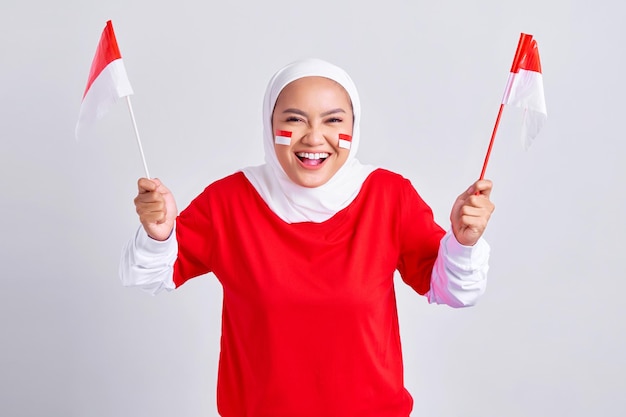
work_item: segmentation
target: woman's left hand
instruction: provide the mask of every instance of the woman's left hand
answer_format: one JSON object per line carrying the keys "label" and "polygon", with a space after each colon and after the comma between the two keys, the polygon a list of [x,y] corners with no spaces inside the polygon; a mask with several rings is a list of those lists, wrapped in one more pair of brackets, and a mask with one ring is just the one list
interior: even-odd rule
{"label": "woman's left hand", "polygon": [[494,204],[489,199],[493,184],[488,180],[478,180],[456,199],[451,212],[450,218],[454,235],[459,243],[466,246],[473,246],[483,234],[486,228],[491,215],[495,208]]}

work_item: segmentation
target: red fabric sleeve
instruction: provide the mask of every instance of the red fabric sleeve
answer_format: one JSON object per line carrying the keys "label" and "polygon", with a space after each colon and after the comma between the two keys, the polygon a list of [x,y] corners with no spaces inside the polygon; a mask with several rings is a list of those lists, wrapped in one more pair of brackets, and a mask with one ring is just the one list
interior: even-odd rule
{"label": "red fabric sleeve", "polygon": [[407,185],[404,190],[403,195],[400,231],[400,257],[397,268],[403,280],[417,292],[423,295],[429,291],[433,266],[438,254],[440,242],[445,234],[444,230],[435,222],[431,208],[424,202],[410,182],[406,179]]}
{"label": "red fabric sleeve", "polygon": [[173,280],[177,288],[190,279],[211,272],[211,256],[213,248],[213,227],[210,216],[209,192],[207,187],[204,192],[194,199],[187,208],[180,213],[176,222],[176,234],[178,245],[178,256],[174,266]]}

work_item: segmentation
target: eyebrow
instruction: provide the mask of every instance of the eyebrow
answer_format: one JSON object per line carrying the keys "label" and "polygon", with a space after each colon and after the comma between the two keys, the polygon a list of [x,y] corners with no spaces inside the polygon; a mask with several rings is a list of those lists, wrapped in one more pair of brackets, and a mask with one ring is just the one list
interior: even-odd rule
{"label": "eyebrow", "polygon": [[[288,108],[283,111],[283,114],[288,113],[294,113],[308,118],[308,114],[305,112],[299,109],[295,108]],[[329,110],[325,112],[324,112],[319,116],[324,117],[325,117],[332,114],[341,113],[346,113],[344,109],[340,108],[336,108],[336,109]]]}

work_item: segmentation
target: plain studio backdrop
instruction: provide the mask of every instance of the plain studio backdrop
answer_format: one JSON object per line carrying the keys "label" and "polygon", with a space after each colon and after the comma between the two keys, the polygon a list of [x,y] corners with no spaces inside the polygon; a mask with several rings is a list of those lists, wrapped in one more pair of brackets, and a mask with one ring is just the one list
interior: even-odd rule
{"label": "plain studio backdrop", "polygon": [[493,248],[488,290],[476,307],[460,310],[431,305],[396,279],[407,385],[415,400],[414,417],[626,416],[625,308],[626,278],[623,265],[625,221],[624,54],[625,31],[619,2],[548,1],[329,1],[167,2],[112,0],[104,2],[3,0],[0,10],[0,195],[1,231],[0,338],[0,415],[8,417],[214,416],[222,289],[212,274],[192,280],[175,292],[154,296],[121,286],[117,272],[121,248],[139,226],[132,201],[143,169],[125,102],[118,103],[88,139],[77,142],[73,133],[90,65],[105,22],[111,18],[134,92],[132,99],[150,172],[171,187],[181,209],[208,184],[243,167],[262,163],[261,102],[268,79],[282,65],[302,57],[318,57],[335,63],[350,72],[361,94],[363,113],[360,160],[399,172],[411,180],[445,229],[453,199],[478,177],[519,35],[526,31],[537,38],[543,67],[548,122],[531,148],[524,152],[519,137],[522,110],[506,107],[487,174],[495,183],[492,198],[497,207],[485,236]]}

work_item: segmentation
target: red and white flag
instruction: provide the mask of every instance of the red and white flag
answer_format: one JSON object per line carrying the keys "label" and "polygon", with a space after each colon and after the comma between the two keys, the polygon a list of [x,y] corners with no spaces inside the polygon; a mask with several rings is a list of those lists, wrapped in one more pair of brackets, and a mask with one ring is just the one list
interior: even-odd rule
{"label": "red and white flag", "polygon": [[81,105],[75,133],[77,140],[86,128],[92,127],[96,121],[103,117],[118,99],[134,94],[128,78],[116,39],[111,21],[108,21],[102,34],[93,60]]}
{"label": "red and white flag", "polygon": [[344,134],[339,134],[339,139],[338,146],[345,149],[350,149],[351,147],[352,138],[350,135]]}
{"label": "red and white flag", "polygon": [[511,104],[525,109],[522,131],[522,142],[525,149],[529,147],[543,126],[547,118],[547,113],[544,92],[541,66],[537,44],[531,35],[522,33],[520,38],[503,98],[501,104]]}
{"label": "red and white flag", "polygon": [[290,131],[278,130],[275,133],[275,144],[286,145],[290,145],[291,143],[292,132]]}

